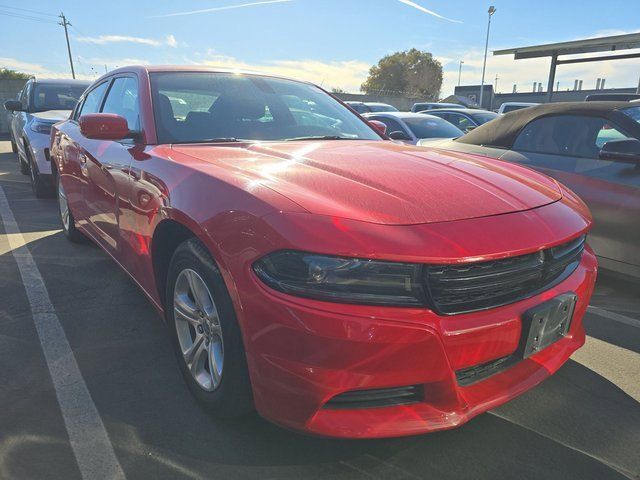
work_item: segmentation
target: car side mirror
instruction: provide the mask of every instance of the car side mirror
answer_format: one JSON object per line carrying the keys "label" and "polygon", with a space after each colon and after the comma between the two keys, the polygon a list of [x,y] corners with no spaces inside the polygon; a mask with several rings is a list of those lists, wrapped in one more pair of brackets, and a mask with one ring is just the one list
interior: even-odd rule
{"label": "car side mirror", "polygon": [[599,159],[617,161],[635,164],[640,164],[640,140],[633,138],[626,138],[624,139],[612,140],[605,143],[602,147],[599,153]]}
{"label": "car side mirror", "polygon": [[380,134],[382,135],[386,135],[386,131],[387,127],[384,123],[376,120],[368,120],[369,124]]}
{"label": "car side mirror", "polygon": [[409,138],[404,132],[400,131],[394,131],[389,134],[389,137],[394,140],[409,140]]}
{"label": "car side mirror", "polygon": [[120,115],[105,113],[90,114],[82,115],[79,120],[81,134],[87,138],[101,140],[120,140],[131,137],[132,132],[129,129],[126,119]]}
{"label": "car side mirror", "polygon": [[16,100],[9,100],[4,102],[4,108],[10,112],[23,111],[22,103],[20,101]]}

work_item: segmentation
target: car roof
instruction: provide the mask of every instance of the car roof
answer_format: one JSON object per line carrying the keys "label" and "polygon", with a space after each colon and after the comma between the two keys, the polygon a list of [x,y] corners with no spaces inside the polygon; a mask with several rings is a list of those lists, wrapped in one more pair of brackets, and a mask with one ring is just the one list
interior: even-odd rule
{"label": "car roof", "polygon": [[391,105],[386,103],[378,102],[362,102],[366,105],[375,106],[393,106]]}
{"label": "car roof", "polygon": [[140,74],[147,73],[167,73],[171,72],[180,73],[200,72],[207,73],[222,73],[246,75],[252,75],[266,77],[283,79],[316,86],[311,82],[297,79],[280,75],[256,71],[222,68],[214,66],[186,65],[128,65],[108,72],[95,81],[97,82],[114,74],[127,73],[136,73]]}
{"label": "car roof", "polygon": [[[532,106],[539,105],[539,103],[533,102],[504,102],[500,105],[507,105],[512,106],[523,105]],[[563,102],[566,103],[568,102]]]}
{"label": "car roof", "polygon": [[93,82],[89,80],[67,79],[54,78],[50,79],[46,78],[42,79],[38,78],[33,78],[33,82],[39,84],[50,84],[71,85],[88,86]]}
{"label": "car roof", "polygon": [[488,110],[479,109],[465,108],[438,108],[434,109],[424,111],[430,114],[433,112],[441,112],[462,113],[470,114],[485,113],[495,113]]}
{"label": "car roof", "polygon": [[414,118],[418,118],[422,119],[430,117],[433,118],[437,118],[432,115],[410,112],[398,112],[392,111],[390,112],[386,111],[384,112],[369,112],[363,115],[366,116],[384,116],[393,117],[401,119]]}
{"label": "car roof", "polygon": [[617,109],[630,106],[629,102],[595,101],[597,102],[561,102],[537,105],[507,113],[498,117],[490,122],[480,126],[463,136],[455,140],[457,142],[478,145],[484,145],[502,148],[510,148],[518,134],[528,123],[535,119],[546,116],[562,114],[569,115],[588,115],[595,116],[607,114]]}

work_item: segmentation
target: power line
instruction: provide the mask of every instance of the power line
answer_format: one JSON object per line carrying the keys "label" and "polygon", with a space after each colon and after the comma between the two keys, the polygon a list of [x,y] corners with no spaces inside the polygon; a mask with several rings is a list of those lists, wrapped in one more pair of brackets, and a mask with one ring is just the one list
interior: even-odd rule
{"label": "power line", "polygon": [[31,16],[21,14],[17,13],[4,11],[0,11],[0,15],[3,15],[11,17],[16,18],[44,23],[51,24],[56,24],[56,22],[51,20],[47,20],[42,18]]}
{"label": "power line", "polygon": [[51,13],[49,13],[33,10],[22,8],[4,5],[0,5],[0,8],[4,8],[10,10],[17,10],[26,12],[33,13],[45,16],[56,17],[56,15]]}

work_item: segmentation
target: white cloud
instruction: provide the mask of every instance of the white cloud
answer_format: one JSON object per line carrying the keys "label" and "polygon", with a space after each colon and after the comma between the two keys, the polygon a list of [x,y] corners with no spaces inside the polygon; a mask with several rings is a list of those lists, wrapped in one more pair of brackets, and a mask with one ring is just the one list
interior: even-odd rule
{"label": "white cloud", "polygon": [[165,46],[174,47],[174,48],[178,46],[178,42],[174,36],[170,34],[163,40],[142,37],[115,35],[102,35],[95,37],[77,37],[76,40],[80,42],[101,45],[116,43],[130,43],[146,45],[156,47],[161,47]]}
{"label": "white cloud", "polygon": [[268,73],[309,81],[322,86],[326,89],[337,87],[353,92],[358,92],[361,84],[366,78],[371,64],[357,60],[335,61],[328,62],[309,59],[291,60],[274,60],[258,63],[245,62],[230,56],[222,55],[210,49],[202,60],[189,60],[190,63],[197,64],[215,66],[226,69],[235,69]]}
{"label": "white cloud", "polygon": [[219,7],[215,7],[204,9],[189,11],[179,12],[161,15],[154,16],[151,18],[160,18],[167,17],[184,16],[203,13],[208,13],[250,7],[254,6],[271,4],[286,3],[294,1],[295,0],[266,0],[264,1],[260,1],[236,5],[225,6]]}
{"label": "white cloud", "polygon": [[171,34],[166,37],[166,44],[171,47],[173,48],[177,47],[178,44],[176,39],[174,35]]}
{"label": "white cloud", "polygon": [[43,66],[39,64],[31,63],[18,60],[13,58],[5,57],[0,57],[0,68],[5,68],[25,73],[33,74],[40,73],[44,73],[48,70]]}
{"label": "white cloud", "polygon": [[[71,79],[71,74],[68,64],[61,66],[61,70],[52,70],[40,64],[25,62],[13,58],[5,57],[0,57],[0,68],[6,68],[15,70],[23,73],[35,75],[40,78],[62,78]],[[76,69],[76,79],[91,80],[95,78],[94,76],[83,74]]]}
{"label": "white cloud", "polygon": [[397,0],[404,4],[420,11],[441,19],[456,23],[463,23],[462,21],[451,19],[443,16],[416,3],[412,1],[408,0]]}

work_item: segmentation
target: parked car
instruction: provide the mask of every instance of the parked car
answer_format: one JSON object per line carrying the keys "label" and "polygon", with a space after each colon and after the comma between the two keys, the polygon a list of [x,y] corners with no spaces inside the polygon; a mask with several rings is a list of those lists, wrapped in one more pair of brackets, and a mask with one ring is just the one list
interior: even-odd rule
{"label": "parked car", "polygon": [[345,103],[355,110],[357,112],[361,114],[365,113],[376,112],[392,112],[399,110],[391,105],[383,103],[373,102],[368,102],[346,101]]}
{"label": "parked car", "polygon": [[[106,250],[133,279],[167,321],[182,373],[193,394],[217,415],[234,417],[255,407],[262,416],[286,427],[322,435],[345,437],[379,437],[405,435],[451,428],[526,391],[557,370],[585,340],[582,320],[595,282],[596,260],[584,239],[592,223],[587,208],[576,196],[542,174],[492,159],[431,151],[388,141],[359,116],[314,85],[278,77],[220,71],[202,67],[124,67],[101,77],[84,93],[71,118],[52,127],[52,154],[57,170],[59,209],[63,233],[72,241],[84,234]],[[289,108],[291,95],[325,119],[299,124]],[[172,107],[178,103],[182,111],[177,117]]]}
{"label": "parked car", "polygon": [[505,102],[500,105],[497,113],[501,114],[505,114],[514,111],[527,108],[533,106],[539,105],[539,103],[514,102],[513,102]]}
{"label": "parked car", "polygon": [[590,235],[590,241],[598,257],[602,268],[636,278],[640,278],[640,181],[640,106],[627,102],[566,102],[542,105],[508,114],[453,141],[425,144],[429,146],[469,153],[476,153],[532,167],[553,177],[577,193],[586,203],[594,214],[595,226]]}
{"label": "parked car", "polygon": [[16,100],[7,101],[4,105],[6,110],[10,112],[9,123],[9,133],[13,152],[18,154],[18,160],[21,173],[30,175],[31,183],[34,192],[37,197],[45,196],[53,191],[52,174],[49,150],[51,126],[58,121],[68,118],[78,99],[90,82],[75,80],[41,79],[31,78],[26,83]]}
{"label": "parked car", "polygon": [[436,116],[445,120],[452,124],[463,132],[468,132],[479,126],[492,120],[499,116],[497,113],[485,110],[473,109],[459,109],[436,109],[418,113],[427,113],[430,115]]}
{"label": "parked car", "polygon": [[453,103],[431,102],[420,102],[418,103],[414,103],[410,111],[415,113],[419,112],[426,111],[434,109],[439,109],[443,108],[450,109],[456,108],[457,109],[462,109],[467,108],[463,105]]}
{"label": "parked car", "polygon": [[391,139],[403,142],[409,144],[416,144],[419,140],[430,139],[437,140],[455,138],[463,135],[465,133],[447,121],[437,117],[420,113],[402,112],[387,112],[385,113],[376,113],[364,114],[365,119],[379,121],[386,125],[386,133]]}

